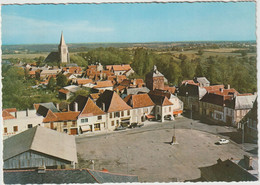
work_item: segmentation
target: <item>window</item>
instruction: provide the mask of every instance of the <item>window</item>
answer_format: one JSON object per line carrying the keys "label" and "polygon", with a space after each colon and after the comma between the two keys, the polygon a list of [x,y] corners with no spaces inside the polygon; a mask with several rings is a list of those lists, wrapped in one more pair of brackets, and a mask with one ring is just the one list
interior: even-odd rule
{"label": "window", "polygon": [[171,107],[169,107],[169,112],[171,112]]}
{"label": "window", "polygon": [[115,112],[114,115],[114,117],[120,117],[120,112]]}
{"label": "window", "polygon": [[222,119],[222,115],[217,113],[216,114],[216,118],[218,119]]}
{"label": "window", "polygon": [[125,116],[124,115],[124,111],[121,112],[121,117]]}
{"label": "window", "polygon": [[4,133],[7,133],[7,127],[4,128]]}
{"label": "window", "polygon": [[110,118],[113,118],[113,114],[111,112],[110,114]]}
{"label": "window", "polygon": [[68,132],[68,129],[63,129],[63,132],[66,133]]}
{"label": "window", "polygon": [[98,120],[101,120],[102,118],[102,116],[98,116]]}
{"label": "window", "polygon": [[127,113],[128,117],[130,114],[130,110],[128,110]]}
{"label": "window", "polygon": [[84,118],[86,119],[81,119],[81,123],[88,122],[88,118]]}
{"label": "window", "polygon": [[119,124],[119,120],[117,120],[117,127]]}
{"label": "window", "polygon": [[28,128],[32,128],[32,124],[28,124],[27,126]]}
{"label": "window", "polygon": [[76,121],[72,121],[72,127],[76,127]]}
{"label": "window", "polygon": [[114,121],[112,121],[111,124],[111,126],[114,126]]}
{"label": "window", "polygon": [[99,124],[94,124],[94,129],[95,131],[100,130],[100,124],[98,123]]}
{"label": "window", "polygon": [[14,126],[13,129],[14,132],[17,132],[18,130],[18,126]]}
{"label": "window", "polygon": [[67,126],[67,122],[65,121],[64,120],[63,126]]}

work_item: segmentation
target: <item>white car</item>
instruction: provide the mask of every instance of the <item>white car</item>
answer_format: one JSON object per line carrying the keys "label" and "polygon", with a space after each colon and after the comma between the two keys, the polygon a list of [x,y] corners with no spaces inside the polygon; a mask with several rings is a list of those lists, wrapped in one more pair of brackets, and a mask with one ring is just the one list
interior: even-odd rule
{"label": "white car", "polygon": [[219,143],[220,145],[229,143],[229,140],[225,139],[221,139],[218,141],[218,145]]}

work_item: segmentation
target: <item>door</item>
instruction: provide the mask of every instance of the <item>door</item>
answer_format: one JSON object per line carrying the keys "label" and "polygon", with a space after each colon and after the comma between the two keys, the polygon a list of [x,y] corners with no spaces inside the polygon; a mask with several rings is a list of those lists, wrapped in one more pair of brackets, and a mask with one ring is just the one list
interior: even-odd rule
{"label": "door", "polygon": [[77,128],[71,128],[70,131],[70,135],[77,135],[78,133]]}

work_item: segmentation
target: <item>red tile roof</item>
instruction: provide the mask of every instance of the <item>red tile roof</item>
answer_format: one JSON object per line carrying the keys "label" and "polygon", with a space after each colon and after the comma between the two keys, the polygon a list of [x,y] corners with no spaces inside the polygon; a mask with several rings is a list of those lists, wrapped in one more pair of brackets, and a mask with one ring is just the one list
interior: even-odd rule
{"label": "red tile roof", "polygon": [[170,87],[166,85],[165,85],[163,90],[165,90],[173,94],[175,93],[176,89],[175,87]]}
{"label": "red tile roof", "polygon": [[212,86],[204,87],[207,91],[215,91],[221,89],[221,88],[224,89],[224,85],[216,85]]}
{"label": "red tile roof", "polygon": [[95,100],[99,98],[100,97],[100,93],[93,93],[89,95],[91,98]]}
{"label": "red tile roof", "polygon": [[80,113],[81,112],[60,112],[54,113],[50,110],[49,110],[46,116],[43,120],[44,123],[51,122],[68,121],[76,121]]}
{"label": "red tile roof", "polygon": [[6,111],[10,113],[11,112],[17,112],[17,109],[15,108],[8,108],[3,110]]}
{"label": "red tile roof", "polygon": [[80,117],[84,117],[95,116],[105,114],[89,97],[82,111],[79,116]]}
{"label": "red tile roof", "polygon": [[107,90],[97,99],[96,103],[99,107],[103,107],[104,104],[105,106],[105,110],[102,111],[111,112],[115,112],[124,110],[128,110],[132,108],[131,107],[125,103],[123,99],[115,92],[113,91]]}
{"label": "red tile roof", "polygon": [[59,92],[66,94],[68,94],[70,91],[66,89],[60,89]]}
{"label": "red tile roof", "polygon": [[164,106],[173,105],[169,100],[167,97],[165,97],[163,102],[162,105]]}
{"label": "red tile roof", "polygon": [[15,117],[14,116],[10,114],[11,113],[5,110],[3,110],[2,113],[3,120],[15,119]]}
{"label": "red tile roof", "polygon": [[29,73],[27,74],[31,75],[35,75],[36,73],[36,71],[29,71]]}
{"label": "red tile roof", "polygon": [[139,94],[135,95],[129,95],[123,100],[129,105],[133,107],[131,108],[137,108],[146,107],[153,106],[155,105],[151,99],[148,94]]}
{"label": "red tile roof", "polygon": [[82,85],[90,83],[93,83],[93,80],[91,79],[77,79],[77,83],[78,85]]}
{"label": "red tile roof", "polygon": [[196,83],[192,80],[184,80],[184,82],[183,80],[181,84],[186,84],[184,83],[190,84],[199,85],[199,83]]}
{"label": "red tile roof", "polygon": [[105,81],[100,81],[96,82],[96,86],[93,87],[95,88],[102,88],[109,87],[113,87],[113,85],[111,81],[109,80]]}

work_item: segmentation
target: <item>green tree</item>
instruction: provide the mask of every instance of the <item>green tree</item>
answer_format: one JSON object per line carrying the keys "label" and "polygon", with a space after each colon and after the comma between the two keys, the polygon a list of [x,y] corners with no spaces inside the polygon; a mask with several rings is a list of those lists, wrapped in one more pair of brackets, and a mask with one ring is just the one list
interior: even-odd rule
{"label": "green tree", "polygon": [[47,87],[48,89],[53,91],[55,89],[56,85],[56,81],[52,76],[49,80],[49,81],[47,85]]}
{"label": "green tree", "polygon": [[60,73],[59,75],[58,73],[56,80],[57,86],[62,87],[66,86],[68,82],[67,77],[64,75]]}

